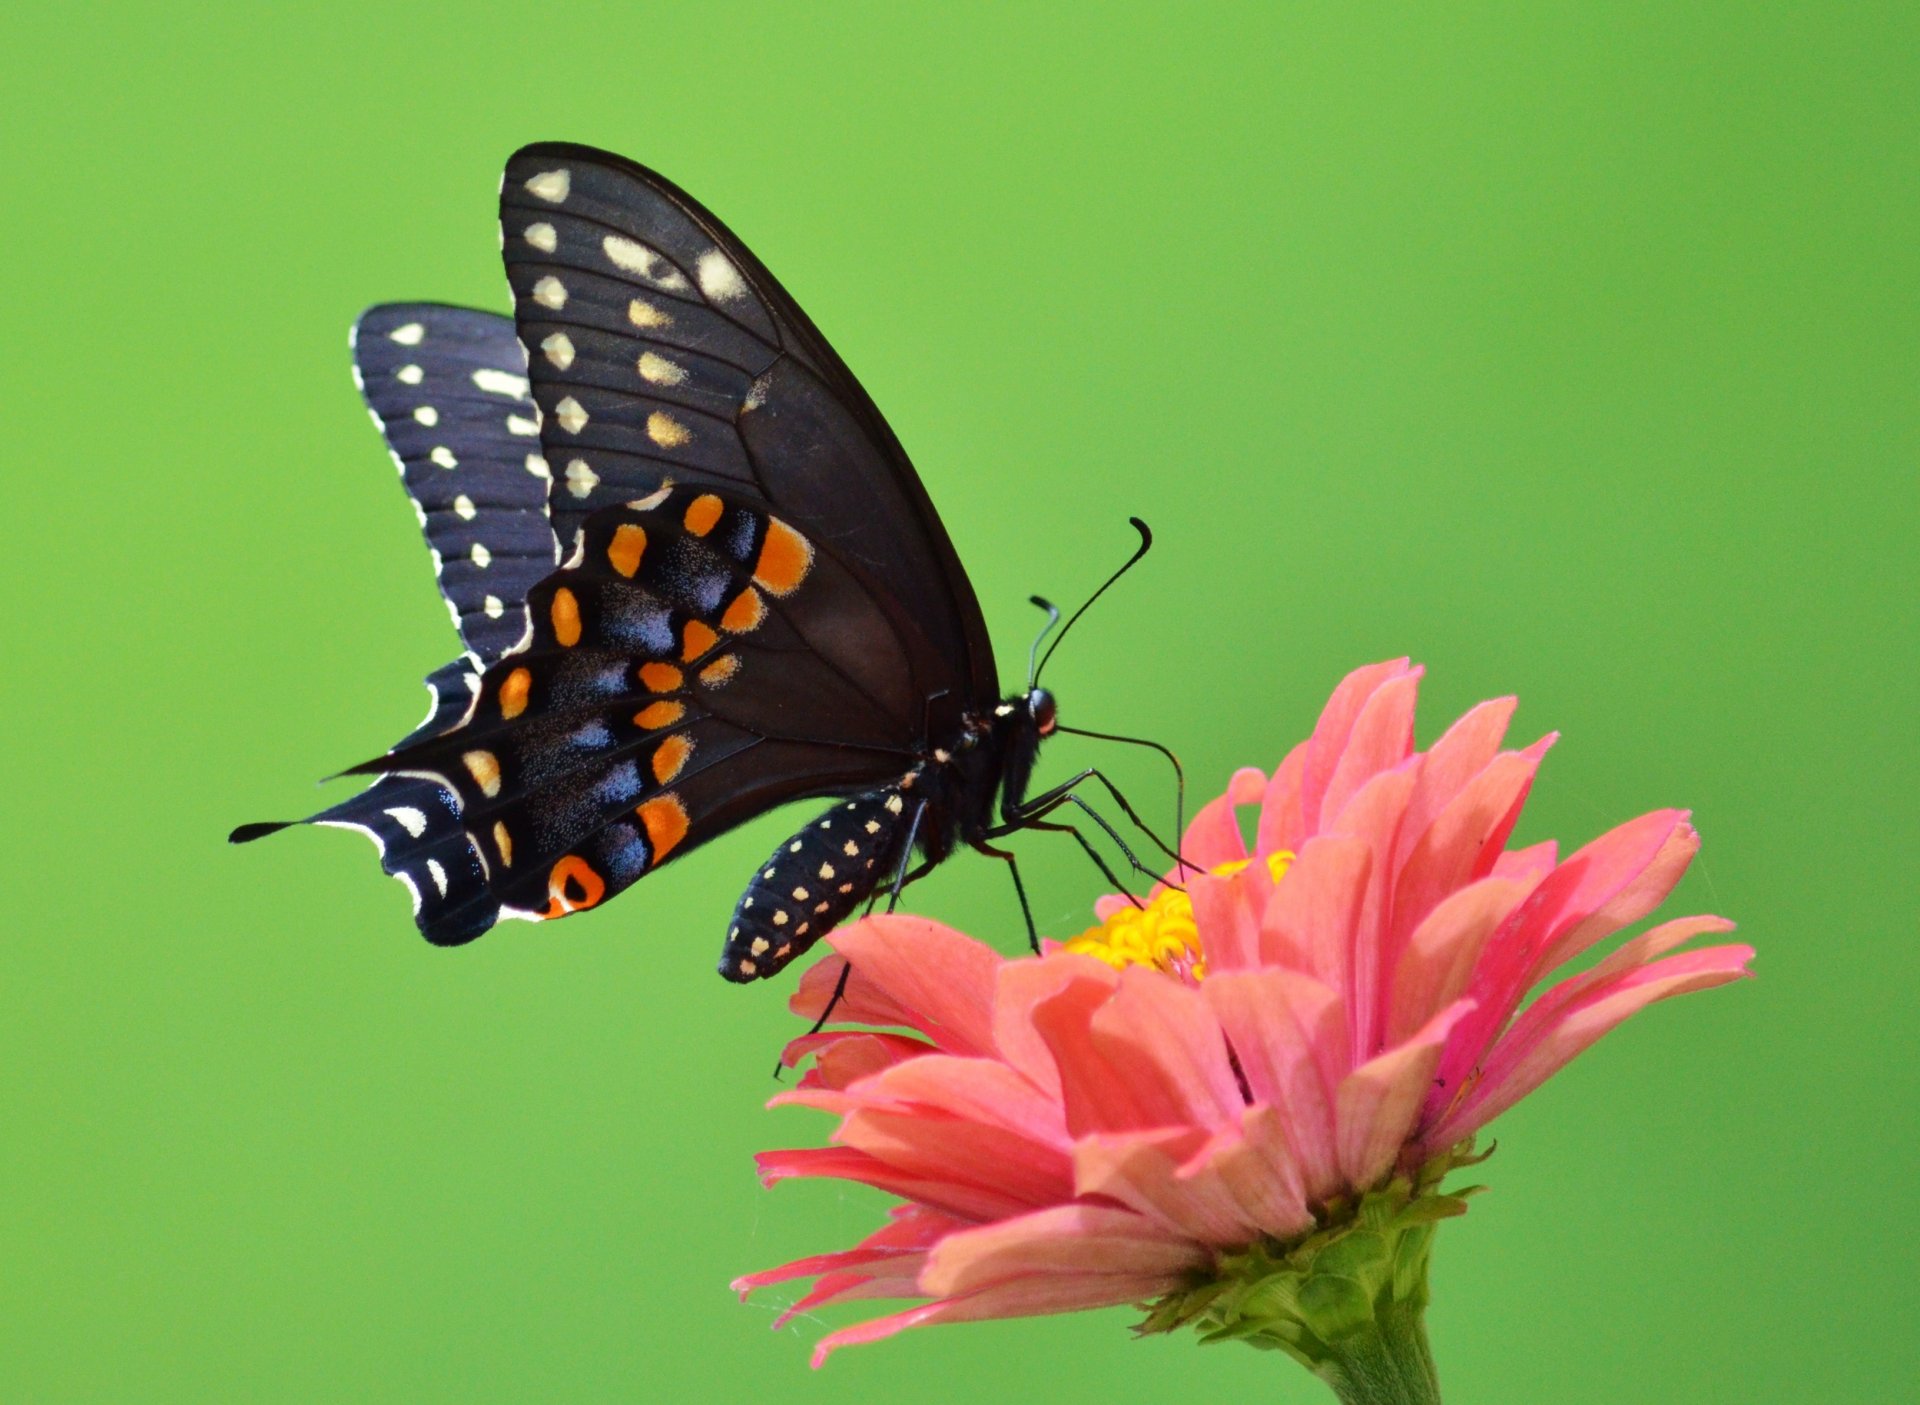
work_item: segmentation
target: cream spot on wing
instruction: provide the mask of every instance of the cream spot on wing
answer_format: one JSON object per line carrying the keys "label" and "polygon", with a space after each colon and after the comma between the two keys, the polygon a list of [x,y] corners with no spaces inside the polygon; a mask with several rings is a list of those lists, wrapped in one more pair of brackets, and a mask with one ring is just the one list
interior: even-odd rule
{"label": "cream spot on wing", "polygon": [[589,421],[589,415],[574,397],[566,396],[555,407],[555,416],[562,428],[573,434],[578,434]]}
{"label": "cream spot on wing", "polygon": [[569,336],[563,332],[555,332],[544,338],[541,343],[541,349],[548,362],[561,371],[567,370],[575,360],[575,348]]}
{"label": "cream spot on wing", "polygon": [[475,370],[470,378],[481,391],[519,399],[526,396],[529,390],[529,383],[526,377],[499,370],[485,368]]}
{"label": "cream spot on wing", "polygon": [[532,288],[532,296],[534,300],[544,306],[554,310],[563,309],[568,299],[567,290],[558,278],[552,275],[546,275],[539,279]]}
{"label": "cream spot on wing", "polygon": [[474,565],[479,568],[484,569],[490,565],[491,559],[491,554],[483,544],[475,542],[472,547],[469,554]]}
{"label": "cream spot on wing", "polygon": [[648,246],[620,235],[606,235],[602,241],[603,250],[610,262],[623,271],[643,277],[665,289],[684,292],[690,287],[684,276],[656,251]]}
{"label": "cream spot on wing", "polygon": [[700,256],[696,264],[696,274],[702,292],[710,299],[726,301],[743,297],[747,288],[738,270],[720,251],[714,250]]}
{"label": "cream spot on wing", "polygon": [[755,956],[764,954],[770,948],[770,942],[763,937],[755,937],[750,945],[750,949]]}
{"label": "cream spot on wing", "polygon": [[783,910],[774,912],[773,921],[776,926],[785,926],[789,920],[788,914]]}
{"label": "cream spot on wing", "polygon": [[438,422],[439,417],[437,410],[429,405],[423,405],[413,410],[413,418],[419,423],[427,427],[434,427]]}
{"label": "cream spot on wing", "polygon": [[388,335],[391,340],[403,346],[417,346],[423,341],[425,333],[424,325],[417,322],[410,322],[392,330]]}
{"label": "cream spot on wing", "polygon": [[660,328],[671,325],[672,320],[669,314],[652,304],[640,299],[633,299],[630,303],[628,311],[629,320],[638,327],[648,329]]}
{"label": "cream spot on wing", "polygon": [[629,509],[642,512],[652,510],[666,500],[673,490],[673,478],[667,477],[655,491],[642,498],[629,501],[626,505]]}
{"label": "cream spot on wing", "polygon": [[542,454],[531,453],[526,456],[525,463],[526,470],[535,477],[551,482],[552,478],[551,468]]}
{"label": "cream spot on wing", "polygon": [[638,359],[637,368],[643,379],[654,384],[671,386],[680,384],[686,380],[688,373],[685,368],[664,357],[652,352],[646,352]]}
{"label": "cream spot on wing", "polygon": [[498,795],[501,785],[501,772],[497,758],[489,751],[478,749],[465,752],[462,756],[462,762],[486,798],[492,798]]}
{"label": "cream spot on wing", "polygon": [[824,881],[829,881],[835,877],[835,871],[832,865],[828,863],[822,863],[818,870],[818,877]]}
{"label": "cream spot on wing", "polygon": [[470,521],[476,516],[477,510],[471,498],[464,494],[457,496],[453,503],[453,511],[464,520]]}
{"label": "cream spot on wing", "polygon": [[498,597],[490,594],[484,597],[483,610],[487,617],[491,619],[500,619],[504,613],[504,602]]}
{"label": "cream spot on wing", "polygon": [[529,244],[542,252],[553,253],[557,247],[557,232],[552,224],[542,221],[529,225],[524,232],[524,237]]}
{"label": "cream spot on wing", "polygon": [[683,424],[663,412],[656,411],[649,415],[646,425],[647,435],[658,445],[665,448],[678,448],[691,440],[691,433]]}
{"label": "cream spot on wing", "polygon": [[904,807],[903,798],[897,794],[888,796],[884,807],[891,813],[897,815],[901,813]]}
{"label": "cream spot on wing", "polygon": [[440,896],[444,897],[448,890],[448,881],[444,868],[436,859],[428,858],[427,864],[430,875]]}
{"label": "cream spot on wing", "polygon": [[881,825],[876,821],[868,820],[865,825],[865,829],[870,834],[875,834],[880,831]]}
{"label": "cream spot on wing", "polygon": [[539,428],[538,423],[534,420],[520,415],[508,415],[506,422],[509,433],[522,436],[533,436],[538,434]]}
{"label": "cream spot on wing", "polygon": [[409,364],[401,367],[395,372],[395,377],[402,383],[408,385],[419,385],[424,378],[424,371],[417,365]]}
{"label": "cream spot on wing", "polygon": [[550,203],[559,203],[564,201],[570,193],[571,183],[570,171],[565,167],[539,173],[525,181],[525,189],[537,197]]}
{"label": "cream spot on wing", "polygon": [[577,498],[584,498],[590,495],[600,480],[598,474],[582,459],[577,458],[570,461],[566,468],[565,475],[568,488],[571,494]]}
{"label": "cream spot on wing", "polygon": [[457,467],[458,461],[456,457],[447,446],[441,445],[434,448],[429,455],[430,462],[443,469],[452,469]]}
{"label": "cream spot on wing", "polygon": [[425,833],[427,826],[427,815],[418,808],[407,806],[398,806],[384,810],[386,814],[397,822],[412,837],[417,839]]}
{"label": "cream spot on wing", "polygon": [[858,855],[858,846],[855,841],[849,840],[844,843],[843,848],[844,854],[849,857],[854,857]]}

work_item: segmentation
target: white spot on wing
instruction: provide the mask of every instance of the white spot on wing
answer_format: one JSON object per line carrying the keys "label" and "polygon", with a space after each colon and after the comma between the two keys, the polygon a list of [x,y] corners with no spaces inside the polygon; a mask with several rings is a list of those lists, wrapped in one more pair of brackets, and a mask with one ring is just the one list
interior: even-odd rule
{"label": "white spot on wing", "polygon": [[428,858],[427,863],[429,873],[441,897],[447,896],[448,884],[447,876],[443,867],[436,859]]}
{"label": "white spot on wing", "polygon": [[567,291],[559,279],[551,274],[541,277],[534,285],[530,293],[534,300],[544,306],[554,310],[564,309],[568,296]]}
{"label": "white spot on wing", "polygon": [[473,371],[471,380],[481,390],[489,393],[508,396],[516,399],[525,397],[529,390],[529,383],[526,377],[499,370],[484,368]]}
{"label": "white spot on wing", "polygon": [[418,839],[425,833],[427,826],[427,816],[422,810],[409,806],[399,806],[386,809],[384,813],[396,821],[412,837]]}
{"label": "white spot on wing", "polygon": [[566,167],[539,173],[525,181],[525,188],[535,196],[550,203],[561,203],[569,196],[571,183],[570,172]]}
{"label": "white spot on wing", "polygon": [[504,613],[504,603],[499,597],[489,594],[484,597],[483,608],[485,615],[490,619],[500,619]]}
{"label": "white spot on wing", "polygon": [[421,383],[425,374],[420,366],[412,364],[402,366],[396,370],[395,377],[402,383],[408,385],[417,385]]}
{"label": "white spot on wing", "polygon": [[555,417],[562,428],[573,434],[578,434],[590,420],[587,412],[573,396],[566,396],[555,407]]}
{"label": "white spot on wing", "polygon": [[456,457],[447,446],[441,445],[433,448],[429,455],[430,462],[443,469],[452,469],[457,467],[458,461]]}
{"label": "white spot on wing", "polygon": [[462,494],[457,496],[453,503],[453,509],[458,516],[464,520],[471,521],[477,514],[477,509],[469,496]]}
{"label": "white spot on wing", "polygon": [[696,266],[696,274],[701,290],[709,299],[731,301],[744,296],[747,290],[744,281],[735,266],[717,249],[699,256]]}
{"label": "white spot on wing", "polygon": [[628,311],[629,320],[638,327],[652,329],[671,325],[672,319],[665,311],[641,299],[633,299],[630,303]]}
{"label": "white spot on wing", "polygon": [[434,427],[438,422],[439,417],[437,410],[429,405],[423,405],[413,410],[413,418],[419,423],[427,427]]}
{"label": "white spot on wing", "polygon": [[509,432],[515,435],[526,436],[533,436],[538,434],[539,427],[536,421],[527,417],[516,415],[508,415],[506,422]]}
{"label": "white spot on wing", "polygon": [[551,483],[552,477],[550,466],[542,455],[537,453],[531,453],[526,456],[525,463],[526,470],[534,476]]}
{"label": "white spot on wing", "polygon": [[620,270],[643,277],[663,288],[674,291],[686,291],[690,286],[684,276],[656,251],[648,246],[621,235],[609,234],[602,239],[603,250],[611,263]]}
{"label": "white spot on wing", "polygon": [[404,346],[417,346],[423,341],[425,333],[424,325],[417,322],[411,322],[394,329],[388,334],[391,341]]}
{"label": "white spot on wing", "polygon": [[541,341],[541,348],[548,362],[561,371],[567,370],[575,360],[576,352],[569,336],[563,332],[556,332],[550,334]]}
{"label": "white spot on wing", "polygon": [[576,458],[568,463],[565,473],[568,490],[577,498],[584,498],[590,495],[599,482],[599,477],[583,459]]}
{"label": "white spot on wing", "polygon": [[554,226],[543,221],[529,225],[524,232],[524,237],[529,244],[542,252],[553,253],[557,247],[557,234]]}
{"label": "white spot on wing", "polygon": [[484,569],[490,565],[491,559],[491,554],[483,544],[477,542],[472,545],[469,555],[475,566]]}

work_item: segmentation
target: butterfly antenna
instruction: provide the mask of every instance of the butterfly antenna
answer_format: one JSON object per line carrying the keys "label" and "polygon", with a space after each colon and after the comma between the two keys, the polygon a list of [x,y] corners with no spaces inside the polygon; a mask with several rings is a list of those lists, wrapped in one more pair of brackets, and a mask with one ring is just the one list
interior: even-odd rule
{"label": "butterfly antenna", "polygon": [[1042,657],[1034,674],[1033,684],[1037,685],[1038,679],[1054,652],[1064,640],[1073,626],[1100,597],[1146,555],[1153,543],[1152,533],[1147,524],[1137,517],[1129,517],[1129,523],[1140,533],[1141,543],[1124,564],[1109,577],[1067,621]]}
{"label": "butterfly antenna", "polygon": [[1041,597],[1037,595],[1030,597],[1030,602],[1048,613],[1048,620],[1036,636],[1030,648],[1027,691],[1031,692],[1035,686],[1037,669],[1036,662],[1040,645],[1061,619],[1061,612],[1058,607]]}

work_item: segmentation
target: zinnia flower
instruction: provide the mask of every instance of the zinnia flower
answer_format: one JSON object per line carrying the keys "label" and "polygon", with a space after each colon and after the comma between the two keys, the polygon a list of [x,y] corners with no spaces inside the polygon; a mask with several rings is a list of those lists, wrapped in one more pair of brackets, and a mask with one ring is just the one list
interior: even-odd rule
{"label": "zinnia flower", "polygon": [[[1749,946],[1676,947],[1732,925],[1717,916],[1686,917],[1656,926],[1524,1003],[1539,982],[1662,903],[1699,847],[1685,811],[1655,810],[1561,858],[1552,842],[1511,850],[1506,845],[1552,735],[1522,750],[1500,750],[1514,700],[1480,704],[1422,753],[1411,744],[1419,671],[1402,660],[1356,670],[1335,690],[1314,731],[1271,775],[1243,769],[1188,827],[1181,851],[1200,871],[1170,876],[1139,909],[1120,896],[1100,901],[1101,925],[1037,958],[1012,959],[928,919],[881,915],[842,929],[793,997],[796,1014],[818,1017],[848,962],[853,972],[830,1027],[790,1044],[787,1061],[813,1060],[801,1083],[772,1102],[816,1107],[841,1119],[830,1148],[771,1151],[757,1158],[765,1183],[807,1175],[861,1182],[901,1198],[884,1225],[857,1245],[738,1279],[740,1291],[803,1277],[814,1284],[780,1319],[841,1299],[918,1298],[919,1305],[829,1334],[813,1357],[919,1325],[1150,1303],[1144,1331],[1188,1326],[1289,1351],[1350,1399],[1438,1399],[1421,1321],[1433,1225],[1466,1207],[1439,1180],[1472,1158],[1474,1133],[1643,1005],[1745,975]],[[1259,805],[1250,853],[1238,808]]]}

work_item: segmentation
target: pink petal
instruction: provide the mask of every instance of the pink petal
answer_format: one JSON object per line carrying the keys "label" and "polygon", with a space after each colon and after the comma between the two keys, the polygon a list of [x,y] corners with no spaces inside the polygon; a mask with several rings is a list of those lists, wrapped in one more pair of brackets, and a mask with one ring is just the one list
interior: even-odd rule
{"label": "pink petal", "polygon": [[1399,828],[1418,773],[1418,762],[1409,762],[1396,769],[1372,777],[1328,825],[1327,830],[1367,842],[1372,855],[1356,912],[1349,918],[1348,1006],[1356,1059],[1374,1050],[1377,1037],[1379,990],[1382,977],[1382,939],[1390,890],[1391,858],[1397,847]]}
{"label": "pink petal", "polygon": [[1277,885],[1262,917],[1261,953],[1263,965],[1289,968],[1313,976],[1338,990],[1347,987],[1354,925],[1371,871],[1372,849],[1364,840],[1324,835],[1305,842],[1283,881]]}
{"label": "pink petal", "polygon": [[1535,885],[1489,876],[1450,894],[1421,922],[1406,944],[1385,995],[1388,1003],[1383,1038],[1389,1046],[1403,1042],[1443,1008],[1465,995],[1484,944],[1525,898]]}
{"label": "pink petal", "polygon": [[729,1285],[744,1298],[758,1288],[802,1277],[812,1277],[922,1253],[943,1236],[956,1230],[971,1227],[971,1221],[956,1219],[921,1206],[899,1206],[892,1218],[853,1249],[805,1257],[779,1267],[739,1276]]}
{"label": "pink petal", "polygon": [[1508,697],[1481,703],[1457,720],[1424,756],[1403,831],[1401,853],[1396,856],[1396,868],[1404,861],[1405,853],[1462,789],[1495,758],[1517,705],[1517,699]]}
{"label": "pink petal", "polygon": [[782,1054],[782,1063],[795,1068],[810,1052],[815,1058],[799,1087],[844,1088],[857,1080],[900,1061],[935,1052],[931,1044],[906,1036],[874,1031],[830,1029],[791,1040]]}
{"label": "pink petal", "polygon": [[917,1297],[919,1275],[924,1265],[926,1254],[916,1254],[891,1261],[882,1275],[857,1272],[838,1272],[823,1274],[811,1289],[777,1315],[770,1326],[776,1330],[824,1305],[836,1302],[881,1298],[899,1299]]}
{"label": "pink petal", "polygon": [[1456,1022],[1472,1008],[1472,1002],[1465,999],[1447,1007],[1420,1029],[1411,1039],[1360,1066],[1342,1082],[1335,1095],[1340,1167],[1350,1186],[1369,1187],[1392,1167],[1411,1135],[1438,1064],[1447,1034]]}
{"label": "pink petal", "polygon": [[1350,1043],[1343,1004],[1336,990],[1299,972],[1274,967],[1263,970],[1210,975],[1200,988],[1219,1021],[1256,1102],[1276,1109],[1308,1195],[1317,1198],[1330,1193],[1340,1184],[1332,1095],[1349,1068]]}
{"label": "pink petal", "polygon": [[1546,877],[1485,946],[1470,989],[1479,1005],[1457,1028],[1442,1061],[1441,1074],[1446,1086],[1459,1088],[1531,986],[1544,974],[1538,959],[1566,933],[1601,911],[1653,865],[1686,820],[1684,811],[1656,811],[1623,824],[1580,849]]}
{"label": "pink petal", "polygon": [[930,1111],[1012,1131],[1035,1142],[1066,1149],[1068,1140],[1059,1099],[1040,1089],[1018,1071],[997,1060],[935,1054],[892,1066],[859,1085],[854,1091],[868,1105]]}
{"label": "pink petal", "polygon": [[1506,851],[1495,861],[1493,876],[1527,882],[1530,887],[1551,872],[1558,863],[1558,846],[1556,841],[1548,840],[1524,849]]}
{"label": "pink petal", "polygon": [[1256,768],[1242,768],[1235,772],[1225,793],[1204,805],[1189,825],[1178,850],[1190,863],[1204,870],[1249,857],[1236,812],[1236,806],[1252,803],[1260,798],[1266,786],[1266,776]]}
{"label": "pink petal", "polygon": [[1233,875],[1222,877],[1200,874],[1188,878],[1187,889],[1209,972],[1257,968],[1261,963],[1261,920],[1274,885],[1266,864],[1256,861]]}
{"label": "pink petal", "polygon": [[1419,683],[1424,670],[1418,665],[1380,685],[1368,698],[1359,714],[1328,784],[1322,803],[1322,817],[1339,814],[1351,798],[1372,778],[1399,765],[1412,754],[1414,717]]}
{"label": "pink petal", "polygon": [[1074,980],[1032,1008],[1032,1025],[1047,1043],[1058,1071],[1069,1133],[1195,1124],[1218,1125],[1228,1107],[1236,1113],[1241,1101],[1218,1025],[1195,992],[1155,971],[1137,967],[1115,973],[1088,957],[1072,960]]}
{"label": "pink petal", "polygon": [[1374,692],[1395,678],[1409,672],[1409,661],[1404,658],[1356,669],[1337,686],[1324,709],[1308,745],[1301,782],[1301,809],[1304,835],[1322,831],[1323,803],[1330,783],[1340,763],[1355,723]]}
{"label": "pink petal", "polygon": [[1068,1019],[1068,1012],[1102,1002],[1117,985],[1117,973],[1095,958],[1062,952],[1042,959],[1025,958],[1005,963],[997,974],[992,1021],[993,1037],[1001,1058],[1054,1099],[1060,1097],[1059,1075],[1052,1052],[1036,1021],[1036,1011],[1060,996],[1066,1002],[1048,1018]]}
{"label": "pink petal", "polygon": [[1206,1183],[1236,1206],[1241,1220],[1262,1232],[1285,1240],[1314,1224],[1299,1166],[1291,1154],[1279,1112],[1265,1104],[1246,1107],[1239,1126],[1219,1128],[1175,1173],[1179,1183]]}
{"label": "pink petal", "polygon": [[[990,1007],[996,976],[1003,959],[991,948],[936,922],[898,914],[869,917],[837,931],[827,940],[854,968],[835,1021],[903,1025],[920,1031],[945,1051],[964,1054],[992,1054]],[[795,1013],[816,1018],[831,993],[839,971],[823,960],[810,970],[794,1000]]]}
{"label": "pink petal", "polygon": [[945,1176],[916,1174],[890,1165],[856,1148],[838,1146],[761,1152],[755,1158],[763,1185],[771,1186],[784,1179],[808,1177],[843,1179],[863,1184],[959,1217],[983,1221],[1024,1213],[1034,1206],[990,1183],[971,1183]]}
{"label": "pink petal", "polygon": [[842,1347],[875,1342],[916,1326],[1057,1313],[1145,1302],[1172,1290],[1184,1281],[1181,1275],[1089,1275],[1078,1277],[1045,1275],[1012,1280],[959,1298],[943,1299],[831,1333],[816,1345],[811,1364],[818,1369],[832,1352]]}
{"label": "pink petal", "polygon": [[1746,968],[1754,953],[1749,945],[1732,945],[1691,951],[1652,962],[1604,982],[1547,1027],[1530,1032],[1525,1040],[1505,1041],[1481,1080],[1463,1102],[1425,1139],[1434,1147],[1450,1144],[1479,1129],[1536,1088],[1610,1030],[1647,1005],[1670,997],[1723,984],[1750,975]]}
{"label": "pink petal", "polygon": [[1671,831],[1648,867],[1587,918],[1543,951],[1536,960],[1536,972],[1542,976],[1611,934],[1642,919],[1660,905],[1674,889],[1702,845],[1697,831],[1684,820]]}
{"label": "pink petal", "polygon": [[967,1229],[944,1237],[930,1255],[919,1286],[924,1293],[939,1297],[957,1296],[1015,1278],[1039,1274],[1077,1277],[1091,1274],[1176,1275],[1203,1264],[1207,1256],[1196,1245],[1132,1211],[1089,1204],[1072,1204],[1052,1207],[995,1224]]}
{"label": "pink petal", "polygon": [[1034,1139],[1007,1127],[921,1109],[898,1110],[868,1107],[848,1112],[835,1135],[835,1141],[864,1153],[891,1168],[924,1181],[966,1186],[1013,1199],[1024,1208],[1072,1198],[1071,1162],[1064,1146]]}
{"label": "pink petal", "polygon": [[1207,1141],[1206,1134],[1195,1128],[1163,1129],[1092,1134],[1075,1142],[1073,1156],[1076,1193],[1115,1200],[1182,1239],[1219,1246],[1245,1245],[1259,1230],[1217,1177],[1179,1178],[1180,1169]]}
{"label": "pink petal", "polygon": [[1295,852],[1308,836],[1302,812],[1301,785],[1305,767],[1307,744],[1303,742],[1292,749],[1276,770],[1265,791],[1257,830],[1256,851],[1262,855],[1280,851]]}

